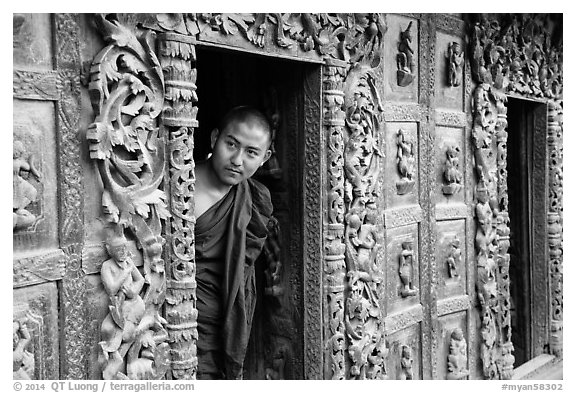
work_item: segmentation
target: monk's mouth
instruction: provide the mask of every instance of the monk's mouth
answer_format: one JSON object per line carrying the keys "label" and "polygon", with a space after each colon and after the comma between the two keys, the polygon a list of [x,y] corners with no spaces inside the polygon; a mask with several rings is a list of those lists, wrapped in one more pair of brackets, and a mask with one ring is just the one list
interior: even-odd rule
{"label": "monk's mouth", "polygon": [[241,175],[242,173],[243,172],[232,168],[226,168],[227,171],[237,174]]}

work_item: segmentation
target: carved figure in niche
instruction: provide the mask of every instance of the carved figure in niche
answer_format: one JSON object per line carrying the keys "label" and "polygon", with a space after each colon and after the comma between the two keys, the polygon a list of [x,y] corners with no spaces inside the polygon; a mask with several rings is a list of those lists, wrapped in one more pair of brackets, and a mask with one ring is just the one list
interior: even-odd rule
{"label": "carved figure in niche", "polygon": [[495,244],[496,240],[496,233],[493,227],[493,221],[496,214],[492,210],[489,200],[488,190],[483,182],[478,184],[476,193],[478,202],[476,206],[476,217],[479,225],[479,229],[476,233],[476,246],[478,251],[481,256],[493,255],[497,245]]}
{"label": "carved figure in niche", "polygon": [[400,181],[396,182],[397,191],[399,195],[403,195],[412,191],[415,183],[413,179],[415,171],[414,142],[407,137],[405,130],[399,129],[397,133],[397,166],[401,177]]}
{"label": "carved figure in niche", "polygon": [[446,195],[452,195],[458,192],[462,187],[461,183],[462,181],[462,175],[461,171],[459,167],[459,157],[460,149],[458,146],[448,145],[446,152],[446,160],[444,166],[444,171],[443,175],[446,183],[442,188],[442,192]]}
{"label": "carved figure in niche", "polygon": [[464,58],[464,54],[461,47],[460,43],[456,42],[449,43],[448,51],[449,69],[448,75],[449,85],[453,87],[461,86],[462,81],[462,77]]}
{"label": "carved figure in niche", "polygon": [[413,364],[412,351],[409,346],[403,345],[401,351],[401,380],[413,380]]}
{"label": "carved figure in niche", "polygon": [[414,287],[412,281],[412,273],[414,260],[413,241],[411,240],[409,241],[402,242],[402,250],[399,259],[400,263],[399,272],[401,283],[401,288],[400,292],[402,297],[406,297],[415,296],[418,292],[418,288]]}
{"label": "carved figure in niche", "polygon": [[448,369],[447,380],[456,380],[465,379],[469,374],[467,367],[467,344],[462,329],[456,327],[451,334],[448,359]]}
{"label": "carved figure in niche", "polygon": [[30,380],[34,375],[34,371],[35,365],[34,360],[34,356],[27,348],[32,339],[29,331],[26,325],[27,319],[23,318],[17,321],[13,321],[13,380]]}
{"label": "carved figure in niche", "polygon": [[272,138],[271,128],[265,116],[254,108],[242,106],[233,109],[223,118],[219,127],[214,129],[211,134],[212,156],[196,165],[195,225],[195,239],[198,323],[198,379],[237,379],[241,378],[255,306],[256,290],[254,263],[262,251],[268,232],[267,228],[272,212],[272,205],[269,191],[260,183],[250,178],[270,158]]}
{"label": "carved figure in niche", "polygon": [[100,361],[105,364],[103,371],[103,379],[117,379],[126,377],[124,366],[124,357],[132,344],[136,340],[139,333],[139,325],[145,313],[145,304],[140,295],[144,282],[144,278],[135,265],[127,246],[127,241],[123,233],[112,233],[106,243],[106,248],[111,258],[102,263],[101,274],[102,283],[110,299],[109,312],[103,321],[101,327],[101,336],[102,340],[99,344],[102,350]]}
{"label": "carved figure in niche", "polygon": [[458,271],[458,267],[461,263],[461,255],[462,253],[460,247],[460,240],[455,235],[449,243],[448,248],[449,246],[447,261],[448,270],[448,274],[450,278],[457,278],[459,275]]}
{"label": "carved figure in niche", "polygon": [[397,84],[402,87],[408,86],[414,80],[414,63],[413,59],[414,51],[411,46],[412,40],[411,30],[412,24],[411,20],[405,30],[400,32],[400,41],[398,45],[397,64]]}
{"label": "carved figure in niche", "polygon": [[42,180],[42,175],[35,166],[32,155],[25,157],[26,150],[23,143],[18,140],[13,140],[13,230],[25,229],[35,224],[38,218],[26,209],[30,204],[38,200],[37,189],[28,180],[29,173],[35,176],[38,181]]}

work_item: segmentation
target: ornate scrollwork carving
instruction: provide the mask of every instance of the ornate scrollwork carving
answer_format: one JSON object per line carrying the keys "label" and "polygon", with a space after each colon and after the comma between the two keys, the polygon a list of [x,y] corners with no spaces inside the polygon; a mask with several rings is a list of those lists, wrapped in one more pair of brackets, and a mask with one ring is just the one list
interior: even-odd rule
{"label": "ornate scrollwork carving", "polygon": [[446,160],[444,164],[443,178],[446,184],[442,188],[442,192],[446,195],[452,195],[460,191],[462,187],[462,173],[460,167],[459,161],[460,147],[453,145],[449,145],[446,150]]}
{"label": "ornate scrollwork carving", "polygon": [[387,373],[383,364],[388,352],[385,337],[382,333],[383,329],[383,318],[380,304],[383,276],[377,261],[377,255],[381,239],[380,230],[377,221],[377,194],[376,190],[380,169],[380,162],[383,156],[379,147],[378,132],[380,128],[382,106],[377,91],[373,72],[368,65],[358,65],[351,70],[346,80],[346,127],[349,132],[345,134],[344,150],[345,196],[347,211],[345,218],[344,242],[346,246],[346,262],[348,281],[350,291],[345,303],[346,309],[345,316],[346,332],[349,342],[348,352],[351,362],[349,373],[352,379],[384,379]]}
{"label": "ornate scrollwork carving", "polygon": [[[104,188],[102,196],[103,213],[112,233],[107,244],[112,257],[102,265],[101,277],[111,301],[109,313],[101,325],[100,359],[105,379],[146,378],[164,378],[168,360],[166,322],[160,315],[160,308],[164,302],[166,281],[164,263],[162,258],[161,220],[170,216],[165,203],[165,194],[160,188],[164,175],[164,143],[155,122],[163,107],[164,80],[160,66],[146,35],[139,38],[112,18],[96,15],[95,22],[108,44],[94,59],[90,71],[89,91],[96,116],[87,133],[91,158],[96,160]],[[126,252],[124,239],[127,228],[136,239],[143,253],[144,267],[143,276],[135,267]]]}
{"label": "ornate scrollwork carving", "polygon": [[451,333],[449,349],[448,362],[448,367],[447,380],[460,380],[465,379],[469,375],[469,371],[467,368],[467,344],[462,329],[456,328]]}

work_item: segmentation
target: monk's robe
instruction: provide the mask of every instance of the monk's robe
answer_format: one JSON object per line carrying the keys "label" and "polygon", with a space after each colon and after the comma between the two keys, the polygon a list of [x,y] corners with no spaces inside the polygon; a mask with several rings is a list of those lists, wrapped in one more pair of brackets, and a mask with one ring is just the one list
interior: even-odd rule
{"label": "monk's robe", "polygon": [[249,339],[256,298],[256,285],[254,263],[260,254],[267,235],[267,223],[273,211],[269,192],[266,187],[254,180],[250,179],[231,188],[226,196],[197,218],[195,229],[195,238],[198,323],[198,379],[239,379],[242,375],[242,369]]}

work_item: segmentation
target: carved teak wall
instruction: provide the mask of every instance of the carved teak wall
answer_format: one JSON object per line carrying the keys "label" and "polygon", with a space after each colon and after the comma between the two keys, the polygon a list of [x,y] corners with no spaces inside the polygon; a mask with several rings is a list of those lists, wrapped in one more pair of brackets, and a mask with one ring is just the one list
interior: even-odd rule
{"label": "carved teak wall", "polygon": [[263,378],[350,379],[509,379],[515,366],[512,341],[507,160],[507,98],[527,98],[547,105],[544,204],[547,208],[543,260],[534,262],[546,271],[541,319],[548,330],[538,336],[547,352],[562,358],[562,181],[562,55],[561,16],[489,15],[463,20],[453,15],[409,14],[141,14],[75,15],[14,14],[13,226],[14,238],[13,281],[14,379],[187,379],[196,377],[197,314],[194,251],[194,144],[201,125],[197,119],[198,111],[210,111],[198,93],[200,50],[247,54],[306,65],[308,72],[295,99],[303,108],[302,128],[290,158],[302,163],[302,175],[289,177],[302,200],[300,226],[292,230],[302,242],[294,262],[279,260],[282,236],[277,225],[264,251],[265,294],[279,301],[270,318],[295,326],[273,329],[266,350],[251,354],[262,359],[263,369],[244,370],[246,375]]}

